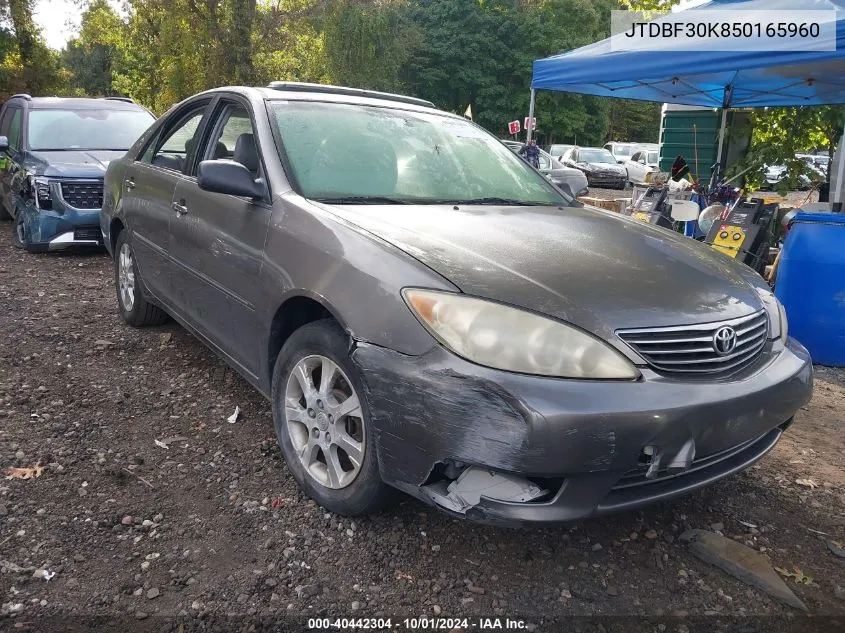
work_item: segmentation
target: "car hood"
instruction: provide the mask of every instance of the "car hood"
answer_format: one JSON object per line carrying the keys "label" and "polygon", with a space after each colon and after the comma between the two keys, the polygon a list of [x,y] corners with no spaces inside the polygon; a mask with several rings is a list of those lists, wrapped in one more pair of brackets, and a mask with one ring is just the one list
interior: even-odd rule
{"label": "car hood", "polygon": [[603,172],[620,173],[625,173],[625,169],[623,165],[607,163],[585,163],[587,169],[594,171]]}
{"label": "car hood", "polygon": [[123,156],[126,151],[118,150],[64,150],[62,151],[47,151],[31,152],[30,155],[33,160],[33,171],[38,175],[57,177],[102,178],[110,162]]}
{"label": "car hood", "polygon": [[709,322],[747,315],[764,307],[751,282],[757,275],[750,269],[689,238],[612,213],[590,208],[461,206],[458,211],[452,206],[320,206],[407,252],[466,292],[567,320],[610,340],[617,328],[673,326]]}

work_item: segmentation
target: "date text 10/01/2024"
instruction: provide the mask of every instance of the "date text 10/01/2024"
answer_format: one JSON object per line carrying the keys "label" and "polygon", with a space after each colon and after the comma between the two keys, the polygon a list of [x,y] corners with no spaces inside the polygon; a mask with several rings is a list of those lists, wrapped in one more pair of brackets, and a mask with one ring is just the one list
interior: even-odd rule
{"label": "date text 10/01/2024", "polygon": [[437,618],[417,617],[396,619],[390,618],[309,618],[307,622],[307,630],[312,631],[345,631],[360,630],[383,631],[399,630],[404,631],[439,631],[504,630],[528,630],[532,628],[522,619],[494,617],[486,618]]}

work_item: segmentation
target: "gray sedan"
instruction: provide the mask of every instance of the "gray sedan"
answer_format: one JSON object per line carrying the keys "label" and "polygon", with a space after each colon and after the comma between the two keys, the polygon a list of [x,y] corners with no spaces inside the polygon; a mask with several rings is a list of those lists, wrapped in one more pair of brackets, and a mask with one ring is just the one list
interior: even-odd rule
{"label": "gray sedan", "polygon": [[458,517],[497,523],[551,523],[632,508],[688,492],[749,466],[773,447],[812,392],[812,366],[805,348],[788,336],[784,312],[764,282],[750,269],[690,239],[615,214],[578,205],[481,128],[416,98],[307,84],[275,83],[266,88],[223,88],[201,93],[173,107],[107,170],[101,228],[114,262],[117,306],[126,323],[146,327],[174,318],[218,354],[271,401],[277,438],[291,474],[305,493],[332,512],[353,515],[375,512],[399,489]]}
{"label": "gray sedan", "polygon": [[[539,149],[540,154],[538,171],[548,178],[551,182],[560,187],[566,186],[571,193],[577,197],[584,196],[589,193],[587,177],[580,170],[564,165],[549,153]],[[502,142],[512,151],[517,152],[522,148],[523,144],[517,141],[503,140]]]}

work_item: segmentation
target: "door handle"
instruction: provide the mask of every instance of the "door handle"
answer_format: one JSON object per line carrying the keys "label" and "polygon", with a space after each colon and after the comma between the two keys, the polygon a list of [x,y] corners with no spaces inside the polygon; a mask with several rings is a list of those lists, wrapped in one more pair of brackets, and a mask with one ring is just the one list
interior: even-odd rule
{"label": "door handle", "polygon": [[172,209],[176,212],[177,216],[181,216],[188,213],[188,209],[186,205],[182,204],[179,202],[174,201],[171,205]]}
{"label": "door handle", "polygon": [[130,191],[136,187],[135,181],[131,178],[126,178],[124,182],[126,189]]}

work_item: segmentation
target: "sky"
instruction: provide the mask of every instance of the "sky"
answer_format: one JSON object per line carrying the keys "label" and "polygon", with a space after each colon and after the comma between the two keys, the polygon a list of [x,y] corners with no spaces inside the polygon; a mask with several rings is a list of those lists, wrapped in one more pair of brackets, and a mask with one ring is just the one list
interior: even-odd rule
{"label": "sky", "polygon": [[[78,0],[36,0],[33,16],[35,22],[41,29],[48,46],[57,50],[63,48],[70,37],[76,34],[78,30],[81,11]],[[120,0],[108,0],[115,9],[120,9]]]}

